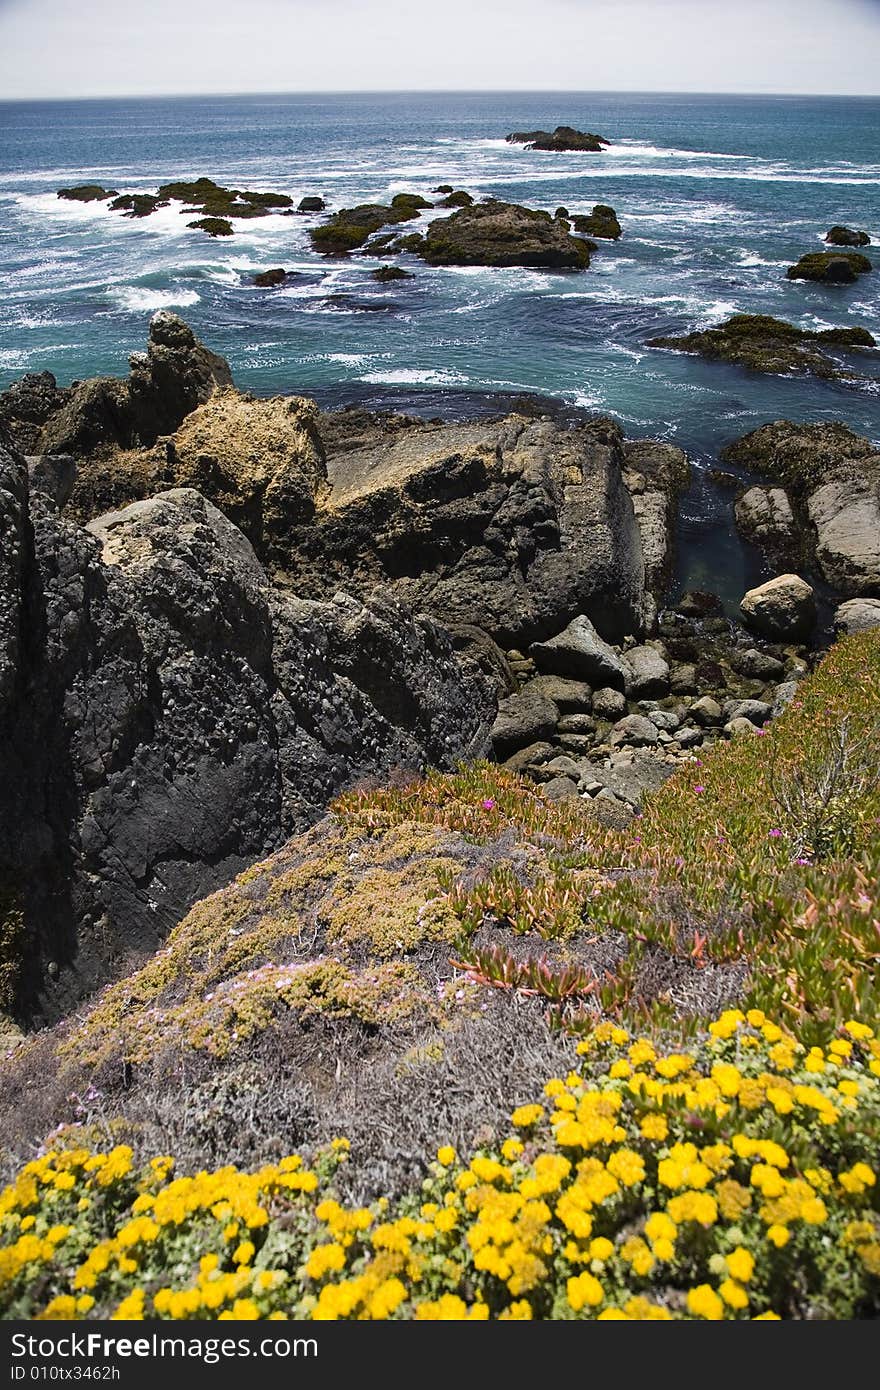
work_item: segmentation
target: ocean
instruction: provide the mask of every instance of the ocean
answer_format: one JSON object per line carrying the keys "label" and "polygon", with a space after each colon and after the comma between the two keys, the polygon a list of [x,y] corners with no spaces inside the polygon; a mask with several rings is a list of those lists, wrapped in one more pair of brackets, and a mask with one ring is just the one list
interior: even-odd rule
{"label": "ocean", "polygon": [[[862,98],[736,97],[584,93],[275,95],[0,104],[0,390],[25,371],[50,368],[62,384],[98,373],[125,374],[129,352],[143,347],[149,315],[161,306],[174,309],[231,362],[237,384],[258,394],[303,393],[330,407],[350,402],[448,417],[496,413],[521,391],[553,399],[562,411],[612,414],[632,436],[664,437],[687,450],[697,466],[681,518],[678,584],[711,583],[734,595],[761,564],[733,535],[729,504],[708,477],[722,445],[768,419],[840,420],[880,440],[880,387],[765,376],[645,346],[647,339],[710,325],[736,312],[766,312],[809,328],[861,325],[880,336],[880,268],[849,287],[786,281],[785,270],[838,222],[880,235],[880,100]],[[412,266],[416,278],[380,286],[368,273],[382,262],[360,256],[330,261],[312,251],[307,232],[317,218],[276,215],[236,225],[235,236],[217,241],[188,229],[177,204],[141,221],[56,198],[59,186],[94,181],[125,191],[149,191],[165,181],[202,175],[230,185],[326,197],[330,210],[411,190],[428,197],[438,183],[547,209],[587,213],[597,201],[614,205],[624,229],[619,243],[602,243],[586,273]],[[507,132],[561,124],[596,131],[613,142],[601,155],[535,153],[504,143]],[[278,265],[295,274],[281,289],[255,290],[253,274]]]}

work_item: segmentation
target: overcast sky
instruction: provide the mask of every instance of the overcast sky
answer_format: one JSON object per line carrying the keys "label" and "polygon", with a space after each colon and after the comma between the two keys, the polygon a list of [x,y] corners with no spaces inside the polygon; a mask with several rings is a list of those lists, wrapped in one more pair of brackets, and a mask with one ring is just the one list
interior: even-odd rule
{"label": "overcast sky", "polygon": [[423,5],[417,0],[0,0],[0,98],[214,92],[404,90],[629,90],[779,92],[880,94],[880,0],[438,0]]}

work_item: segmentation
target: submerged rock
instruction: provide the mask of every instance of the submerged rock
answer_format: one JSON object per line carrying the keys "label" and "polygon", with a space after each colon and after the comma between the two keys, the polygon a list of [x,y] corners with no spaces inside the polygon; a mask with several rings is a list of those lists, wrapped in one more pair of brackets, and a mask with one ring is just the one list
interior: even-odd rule
{"label": "submerged rock", "polygon": [[600,152],[612,142],[605,138],[589,132],[582,132],[568,126],[557,126],[554,131],[537,130],[529,132],[515,132],[506,137],[507,143],[522,144],[528,149],[555,152],[575,151],[590,152]]}
{"label": "submerged rock", "polygon": [[825,283],[853,283],[860,275],[872,271],[872,262],[865,256],[856,252],[814,252],[805,254],[796,265],[790,267],[786,273],[788,279],[801,279]]}
{"label": "submerged rock", "polygon": [[762,372],[777,374],[802,372],[828,379],[855,375],[841,360],[840,350],[846,353],[877,348],[876,340],[863,328],[845,328],[825,330],[807,330],[766,315],[736,315],[716,327],[680,336],[660,337],[648,340],[647,346],[672,349],[734,364]]}
{"label": "submerged rock", "polygon": [[395,266],[384,266],[371,271],[371,277],[381,283],[388,283],[414,277],[412,273]]}
{"label": "submerged rock", "polygon": [[283,284],[287,277],[287,273],[285,269],[281,268],[273,268],[257,273],[254,277],[253,282],[256,287],[266,288],[273,287]]}
{"label": "submerged rock", "polygon": [[430,265],[539,266],[557,269],[585,269],[589,264],[589,251],[584,242],[570,235],[565,223],[543,212],[495,200],[464,208],[450,217],[432,222],[418,252]]}
{"label": "submerged rock", "polygon": [[784,489],[756,486],[745,491],[737,500],[734,508],[736,524],[740,533],[770,556],[778,559],[783,557],[796,555],[800,544],[798,529],[789,498]]}

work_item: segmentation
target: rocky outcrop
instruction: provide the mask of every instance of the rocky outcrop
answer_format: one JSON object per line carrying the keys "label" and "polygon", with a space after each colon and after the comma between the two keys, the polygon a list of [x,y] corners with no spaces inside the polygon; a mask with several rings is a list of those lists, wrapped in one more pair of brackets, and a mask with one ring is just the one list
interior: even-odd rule
{"label": "rocky outcrop", "polygon": [[789,267],[786,273],[788,279],[793,280],[800,279],[829,284],[843,284],[856,282],[858,276],[872,270],[872,262],[863,254],[856,252],[812,252],[804,255],[797,264]]}
{"label": "rocky outcrop", "polygon": [[618,655],[611,646],[600,637],[590,620],[584,615],[579,615],[562,631],[547,640],[532,645],[530,653],[541,671],[586,682],[595,687],[624,688],[629,673]]}
{"label": "rocky outcrop", "polygon": [[[137,444],[152,444],[159,435],[172,433],[189,413],[208,398],[217,387],[231,385],[232,377],[227,361],[203,345],[186,323],[170,311],[160,311],[151,319],[147,352],[131,355],[129,379],[99,378],[73,384],[69,391],[55,394],[56,407],[48,414],[37,437],[30,439],[32,453],[84,455],[102,446],[129,448]],[[13,415],[19,407],[23,383],[18,383],[0,397],[0,409]]]}
{"label": "rocky outcrop", "polygon": [[622,229],[615,210],[608,205],[598,204],[593,207],[591,215],[576,215],[571,219],[574,230],[592,237],[615,240],[619,239],[622,234]]}
{"label": "rocky outcrop", "polygon": [[58,387],[54,375],[48,371],[35,373],[28,373],[0,394],[0,423],[6,427],[16,448],[22,453],[28,455],[40,452],[40,437],[43,428],[51,416],[61,409],[70,398],[70,390]]}
{"label": "rocky outcrop", "polygon": [[826,581],[844,595],[880,595],[880,452],[872,442],[837,422],[803,425],[782,420],[762,427],[725,448],[725,458],[781,479],[796,502],[796,512],[805,519],[799,537],[802,550],[813,557]]}
{"label": "rocky outcrop", "polygon": [[506,138],[508,143],[521,144],[530,150],[557,152],[579,151],[584,152],[600,152],[612,142],[605,138],[589,132],[582,132],[567,126],[558,126],[551,132],[543,130],[510,133]]}
{"label": "rocky outcrop", "polygon": [[777,577],[747,592],[739,606],[743,621],[754,630],[771,639],[794,641],[802,641],[809,637],[816,620],[816,606],[813,588],[796,574],[786,574]]}
{"label": "rocky outcrop", "polygon": [[85,203],[97,201],[105,201],[116,196],[116,190],[109,190],[100,185],[92,184],[84,184],[58,189],[57,197],[64,200]]}
{"label": "rocky outcrop", "polygon": [[852,354],[857,352],[859,359],[876,360],[876,341],[868,331],[862,328],[807,330],[766,315],[736,315],[716,327],[680,336],[659,337],[649,340],[646,346],[671,349],[771,374],[805,373],[825,379],[845,379],[860,375],[853,367]]}
{"label": "rocky outcrop", "polygon": [[319,505],[312,523],[299,529],[288,562],[290,581],[299,592],[319,598],[335,585],[363,595],[377,583],[388,585],[413,610],[429,612],[445,624],[477,623],[507,648],[554,635],[576,614],[587,613],[607,639],[641,631],[645,586],[645,567],[640,531],[623,477],[624,451],[620,427],[604,419],[568,429],[548,419],[529,420],[515,415],[501,422],[443,425],[347,410],[320,418],[331,490]]}
{"label": "rocky outcrop", "polygon": [[857,247],[867,246],[871,243],[871,236],[864,230],[856,230],[840,225],[835,225],[828,232],[824,238],[825,242],[836,246]]}
{"label": "rocky outcrop", "polygon": [[651,440],[631,440],[624,443],[624,482],[630,495],[640,534],[645,568],[645,586],[650,593],[659,598],[670,577],[673,560],[673,543],[679,498],[690,482],[691,470],[686,454],[680,449],[664,442]]}
{"label": "rocky outcrop", "polygon": [[221,388],[205,403],[190,413],[174,434],[162,439],[152,449],[105,451],[82,461],[71,505],[72,512],[83,521],[133,500],[145,499],[162,490],[175,487],[192,487],[211,500],[247,535],[265,559],[273,554],[287,560],[286,539],[314,514],[316,497],[327,485],[322,443],[317,431],[317,408],[311,401],[293,396],[256,400],[231,388]]}
{"label": "rocky outcrop", "polygon": [[496,200],[490,200],[460,210],[448,218],[433,221],[416,252],[431,265],[482,265],[495,267],[530,266],[557,269],[585,269],[589,264],[589,250],[584,241],[571,235],[565,222],[554,218],[547,213]]}
{"label": "rocky outcrop", "polygon": [[758,486],[749,488],[737,499],[734,509],[736,524],[740,533],[778,563],[797,556],[800,545],[799,531],[789,498],[784,489]]}
{"label": "rocky outcrop", "polygon": [[829,583],[841,593],[855,595],[880,594],[880,454],[865,462],[859,477],[842,475],[824,484],[811,493],[807,501],[807,512],[816,537],[816,556],[823,574]]}
{"label": "rocky outcrop", "polygon": [[[483,754],[495,710],[494,689],[473,664],[458,659],[446,634],[428,618],[414,618],[389,596],[378,593],[364,603],[342,594],[324,603],[273,592],[248,540],[224,515],[192,489],[173,490],[93,521],[87,531],[61,517],[46,498],[29,492],[24,461],[4,446],[0,460],[0,517],[4,540],[0,570],[0,880],[21,924],[14,954],[7,950],[7,986],[21,1008],[33,1012],[43,984],[42,1009],[51,1016],[128,960],[147,954],[194,900],[221,884],[320,814],[335,791],[357,780]],[[48,966],[63,966],[57,985],[46,985]],[[0,922],[0,943],[11,937]]]}

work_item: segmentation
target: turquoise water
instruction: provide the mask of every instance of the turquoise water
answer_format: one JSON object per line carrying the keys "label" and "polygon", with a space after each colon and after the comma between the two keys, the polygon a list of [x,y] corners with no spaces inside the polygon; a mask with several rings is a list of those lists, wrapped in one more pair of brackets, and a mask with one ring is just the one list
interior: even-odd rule
{"label": "turquoise water", "polygon": [[[880,393],[876,381],[861,387],[768,377],[644,347],[647,338],[711,324],[735,311],[767,312],[810,327],[861,324],[880,335],[880,270],[845,288],[786,282],[784,270],[838,221],[880,234],[880,101],[873,99],[527,94],[318,95],[0,104],[0,389],[24,371],[50,367],[62,383],[100,372],[124,373],[129,352],[143,345],[149,314],[163,305],[179,310],[213,347],[229,356],[238,384],[262,394],[303,391],[330,405],[352,400],[449,416],[497,408],[497,395],[528,390],[574,407],[614,414],[631,434],[668,437],[708,466],[723,443],[769,418],[838,419],[880,439]],[[379,262],[360,257],[327,262],[309,248],[307,218],[274,216],[244,225],[231,240],[215,241],[188,230],[176,207],[134,222],[99,207],[59,202],[54,192],[68,182],[95,181],[135,192],[175,177],[203,175],[242,186],[324,195],[333,208],[409,190],[427,194],[439,182],[540,207],[588,211],[597,200],[615,205],[625,231],[619,244],[603,244],[587,273],[551,274],[526,270],[430,269],[415,263],[416,279],[379,286],[368,274]],[[597,131],[614,142],[602,156],[531,153],[503,142],[508,130],[562,123]],[[698,479],[682,526],[712,524],[734,570],[746,563],[730,538],[727,510]],[[296,276],[281,290],[257,291],[249,282],[256,270],[281,265]]]}

